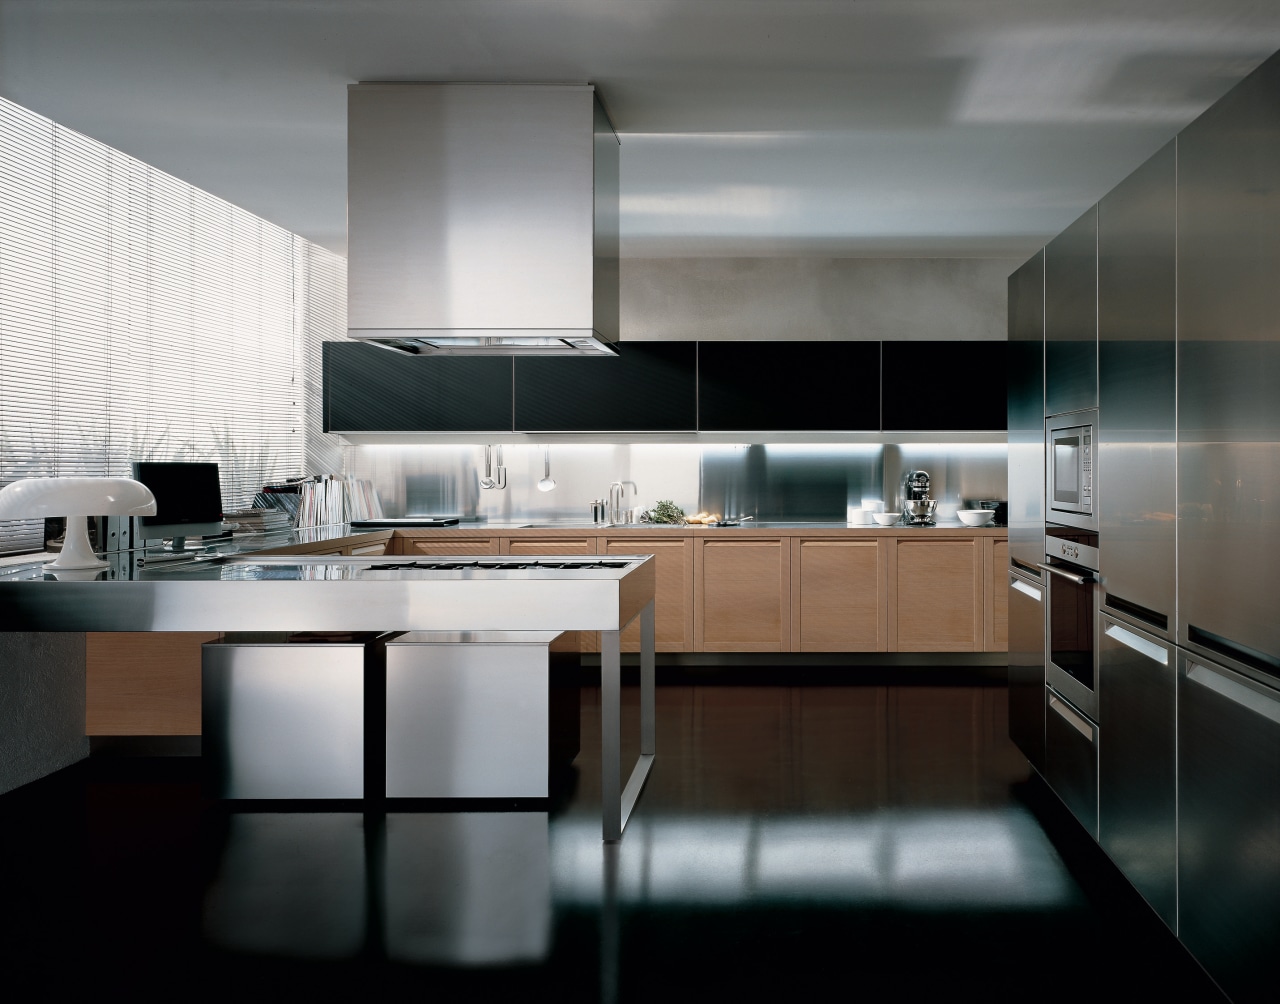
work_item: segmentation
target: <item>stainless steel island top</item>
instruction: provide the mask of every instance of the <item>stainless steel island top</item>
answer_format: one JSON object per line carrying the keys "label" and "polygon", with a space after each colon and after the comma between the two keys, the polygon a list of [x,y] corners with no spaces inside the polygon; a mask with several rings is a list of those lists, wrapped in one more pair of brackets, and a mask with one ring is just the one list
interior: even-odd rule
{"label": "stainless steel island top", "polygon": [[[408,559],[244,555],[233,559],[192,560],[146,568],[127,568],[122,577],[108,578],[109,572],[51,573],[38,564],[10,566],[0,572],[0,631],[217,631],[221,632],[484,631],[599,631],[601,640],[602,783],[604,839],[617,841],[648,776],[656,750],[654,670],[655,564],[651,555],[624,555],[585,559],[580,555],[550,555],[513,559],[488,556],[418,556]],[[638,617],[641,625],[641,753],[624,788],[621,778],[620,727],[620,632]]]}
{"label": "stainless steel island top", "polygon": [[[131,570],[128,578],[109,579],[106,573],[91,573],[83,579],[46,571],[38,564],[11,566],[0,572],[0,631],[338,631],[621,630],[654,597],[654,560],[648,555],[609,556],[606,568],[490,568],[491,556],[415,556],[414,563],[476,563],[471,569],[377,568],[396,563],[383,557],[244,556],[231,560],[189,561]],[[581,564],[582,556],[547,555],[526,562]]]}

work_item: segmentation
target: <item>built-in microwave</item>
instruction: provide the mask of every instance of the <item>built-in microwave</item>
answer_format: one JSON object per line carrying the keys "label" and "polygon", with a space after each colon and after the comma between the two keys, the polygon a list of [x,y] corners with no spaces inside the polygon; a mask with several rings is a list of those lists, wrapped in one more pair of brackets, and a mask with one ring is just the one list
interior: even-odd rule
{"label": "built-in microwave", "polygon": [[1046,420],[1046,522],[1068,525],[1097,531],[1099,525],[1094,476],[1095,449],[1098,413],[1095,409],[1055,416]]}

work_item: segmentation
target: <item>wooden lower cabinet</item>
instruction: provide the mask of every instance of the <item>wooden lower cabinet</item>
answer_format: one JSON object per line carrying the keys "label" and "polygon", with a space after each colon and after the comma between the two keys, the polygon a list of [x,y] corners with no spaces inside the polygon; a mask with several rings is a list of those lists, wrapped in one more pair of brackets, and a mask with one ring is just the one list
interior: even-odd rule
{"label": "wooden lower cabinet", "polygon": [[984,650],[989,651],[1008,651],[1008,581],[1009,557],[1007,539],[989,538],[983,539],[984,551],[984,581],[985,585],[984,610]]}
{"label": "wooden lower cabinet", "polygon": [[86,634],[86,734],[92,736],[172,736],[201,734],[201,646],[220,637],[216,632],[114,632]]}
{"label": "wooden lower cabinet", "polygon": [[791,637],[793,650],[805,652],[884,652],[888,646],[887,562],[889,542],[884,540],[797,537],[791,539]]}
{"label": "wooden lower cabinet", "polygon": [[500,539],[495,537],[475,537],[435,536],[433,537],[402,537],[393,539],[397,549],[388,553],[406,555],[494,555],[499,553]]}
{"label": "wooden lower cabinet", "polygon": [[984,650],[984,567],[983,538],[974,537],[959,539],[893,539],[889,564],[889,646],[891,651],[914,652],[971,652]]}
{"label": "wooden lower cabinet", "polygon": [[502,553],[513,555],[595,555],[597,542],[594,536],[579,537],[514,537],[505,539]]}
{"label": "wooden lower cabinet", "polygon": [[721,538],[695,540],[695,650],[705,652],[778,652],[790,650],[791,632],[790,537],[733,540]]}
{"label": "wooden lower cabinet", "polygon": [[[694,650],[694,541],[687,538],[657,537],[651,538],[628,534],[624,536],[601,538],[599,553],[620,555],[631,554],[652,554],[655,562],[655,647],[658,652],[686,652]],[[622,635],[623,651],[639,651],[639,624],[633,624]]]}
{"label": "wooden lower cabinet", "polygon": [[[962,536],[933,530],[907,536],[882,534],[735,536],[731,532],[592,533],[496,532],[489,535],[453,530],[399,533],[387,540],[387,555],[654,554],[656,570],[656,647],[659,652],[995,652],[1007,650],[1007,539],[991,536]],[[200,735],[200,645],[219,636],[215,633],[89,633],[87,639],[86,733],[90,735]],[[381,540],[369,537],[309,545],[304,553],[380,554]],[[599,652],[598,632],[577,632],[576,644],[581,652]],[[634,624],[623,636],[624,651],[639,651],[639,627]]]}

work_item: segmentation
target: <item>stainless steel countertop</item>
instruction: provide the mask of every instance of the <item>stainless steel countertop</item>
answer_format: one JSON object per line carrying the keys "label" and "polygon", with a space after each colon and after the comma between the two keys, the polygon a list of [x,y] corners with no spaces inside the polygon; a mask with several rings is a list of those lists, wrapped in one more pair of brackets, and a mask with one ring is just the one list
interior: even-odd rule
{"label": "stainless steel countertop", "polygon": [[956,519],[938,519],[935,526],[906,526],[896,523],[884,528],[875,523],[853,524],[847,522],[747,521],[734,526],[706,526],[699,524],[619,523],[597,523],[587,520],[538,520],[491,522],[464,522],[447,528],[431,528],[433,532],[459,532],[482,533],[488,530],[534,529],[541,530],[656,531],[689,529],[726,531],[760,529],[769,530],[819,530],[842,529],[875,531],[900,529],[939,530],[1008,530],[1004,525],[990,524],[980,527],[968,527]]}
{"label": "stainless steel countertop", "polygon": [[[620,630],[654,594],[653,558],[648,555],[608,557],[630,562],[622,568],[567,570],[373,570],[371,566],[398,560],[376,556],[346,558],[275,556],[256,564],[249,553],[129,569],[111,578],[107,572],[48,572],[38,563],[8,567],[0,575],[0,631],[511,631]],[[581,562],[581,555],[546,556]],[[450,554],[449,561],[467,560]]]}

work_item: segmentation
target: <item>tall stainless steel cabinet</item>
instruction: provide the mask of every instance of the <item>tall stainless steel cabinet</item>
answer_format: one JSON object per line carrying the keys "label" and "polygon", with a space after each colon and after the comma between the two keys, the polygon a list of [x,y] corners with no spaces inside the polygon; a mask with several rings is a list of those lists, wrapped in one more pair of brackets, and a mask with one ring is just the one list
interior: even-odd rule
{"label": "tall stainless steel cabinet", "polygon": [[1008,380],[1007,403],[1008,432],[1009,552],[1011,561],[1024,573],[1036,578],[1041,577],[1037,566],[1044,560],[1043,524],[1044,466],[1044,270],[1045,254],[1042,250],[1013,273],[1008,280]]}
{"label": "tall stainless steel cabinet", "polygon": [[1234,1001],[1274,999],[1276,989],[1276,949],[1280,942],[1280,618],[1274,614],[1280,579],[1280,256],[1280,57],[1272,57],[1178,136],[1178,640],[1188,650],[1179,679],[1179,936]]}
{"label": "tall stainless steel cabinet", "polygon": [[1098,652],[1099,760],[1098,840],[1104,849],[1172,930],[1177,926],[1176,708],[1172,643],[1175,611],[1177,170],[1175,142],[1169,143],[1106,196],[1098,206],[1098,373],[1099,417],[1095,469],[1099,513],[1102,612]]}
{"label": "tall stainless steel cabinet", "polygon": [[1045,637],[1042,574],[1037,566],[1044,561],[1044,275],[1043,249],[1010,276],[1008,288],[1008,473],[1010,574],[1009,579],[1009,735],[1039,772],[1044,770],[1045,689]]}
{"label": "tall stainless steel cabinet", "polygon": [[1043,774],[1045,769],[1045,586],[1038,580],[1010,570],[1009,579],[1008,685],[1009,689],[1009,735],[1035,769]]}
{"label": "tall stainless steel cabinet", "polygon": [[1179,938],[1236,1003],[1275,1001],[1280,918],[1280,691],[1189,653],[1178,652],[1179,885]]}
{"label": "tall stainless steel cabinet", "polygon": [[1177,928],[1177,883],[1176,702],[1174,648],[1170,643],[1104,612],[1100,618],[1099,661],[1099,728],[1104,738],[1099,750],[1098,839],[1104,850],[1171,929]]}
{"label": "tall stainless steel cabinet", "polygon": [[1272,681],[1280,679],[1280,618],[1275,615],[1276,596],[1280,596],[1280,243],[1280,59],[1273,57],[1178,136],[1178,590],[1180,643],[1216,658],[1228,658]]}
{"label": "tall stainless steel cabinet", "polygon": [[1096,446],[1095,476],[1100,518],[1102,605],[1164,638],[1172,638],[1175,609],[1176,399],[1177,164],[1175,142],[1170,142],[1099,202],[1098,214],[1098,355],[1099,427]]}
{"label": "tall stainless steel cabinet", "polygon": [[1044,248],[1045,416],[1097,407],[1097,206],[1087,211]]}

